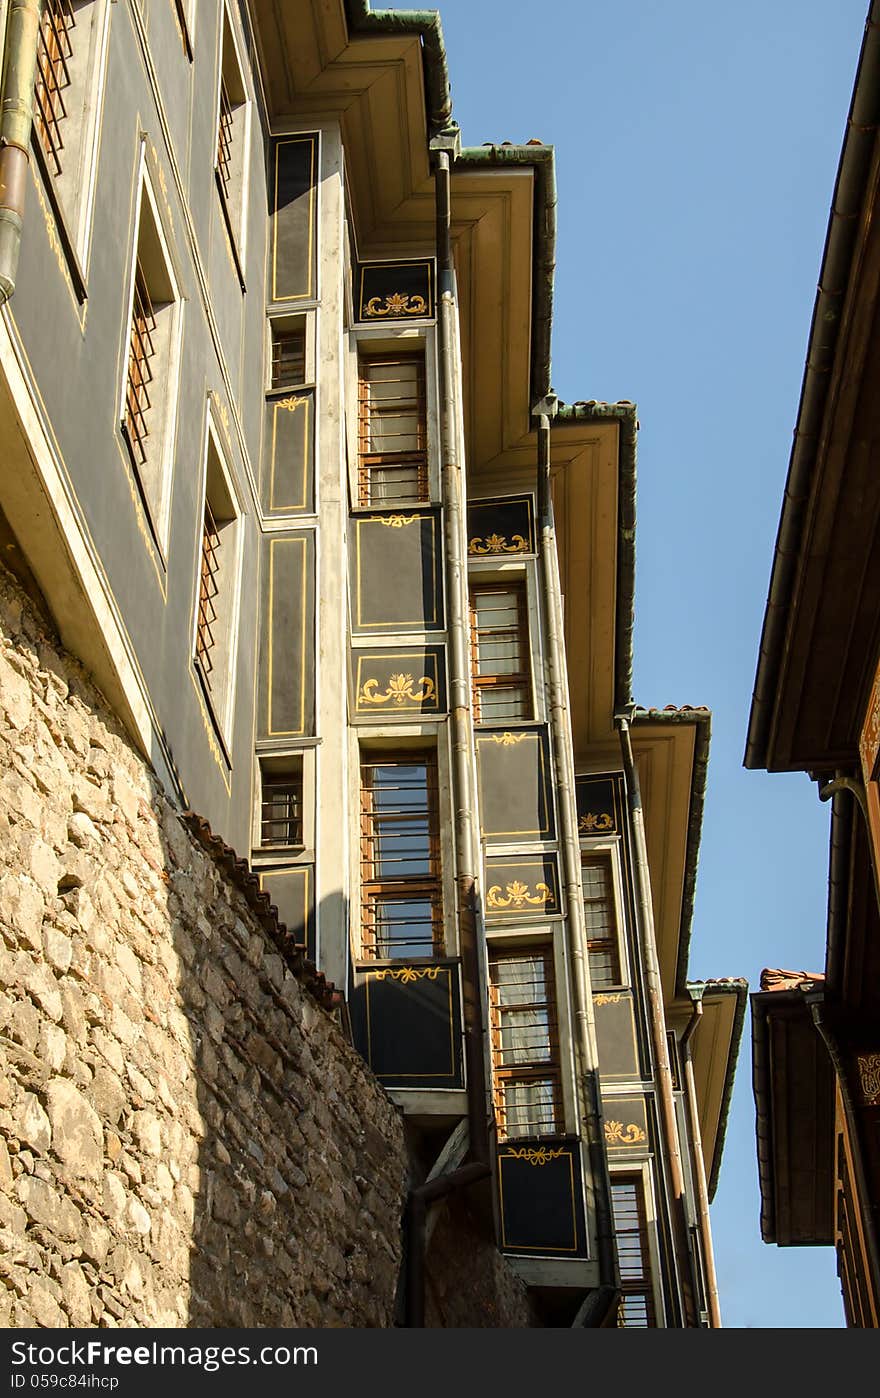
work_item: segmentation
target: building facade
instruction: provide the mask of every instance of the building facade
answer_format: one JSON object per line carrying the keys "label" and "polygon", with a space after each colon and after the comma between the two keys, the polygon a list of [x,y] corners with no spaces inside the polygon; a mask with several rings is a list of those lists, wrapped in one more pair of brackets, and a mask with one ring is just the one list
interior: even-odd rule
{"label": "building facade", "polygon": [[65,646],[87,666],[177,807],[196,816],[203,835],[245,856],[300,954],[335,991],[324,998],[403,1117],[411,1166],[400,1318],[422,1325],[438,1214],[462,1192],[544,1324],[696,1327],[721,1324],[708,1224],[746,992],[740,980],[689,982],[687,961],[711,719],[705,709],[640,709],[631,702],[636,412],[632,403],[560,405],[551,389],[549,356],[556,207],[553,149],[537,142],[463,149],[453,119],[440,21],[350,4],[84,3],[48,0],[35,31],[8,19],[7,52],[32,52],[30,162],[11,196],[3,229],[2,511],[7,563],[53,617]]}
{"label": "building facade", "polygon": [[874,388],[880,338],[877,321],[877,120],[880,109],[880,6],[869,9],[827,234],[764,624],[744,765],[774,771],[805,771],[818,785],[819,799],[832,802],[825,972],[765,971],[753,1004],[753,1054],[763,1238],[780,1245],[833,1244],[848,1325],[876,1328],[880,1319],[880,1255],[877,1250],[880,1197],[880,1003],[878,996],[878,858],[880,854],[880,806],[877,759],[880,728],[879,497],[874,466],[880,431]]}

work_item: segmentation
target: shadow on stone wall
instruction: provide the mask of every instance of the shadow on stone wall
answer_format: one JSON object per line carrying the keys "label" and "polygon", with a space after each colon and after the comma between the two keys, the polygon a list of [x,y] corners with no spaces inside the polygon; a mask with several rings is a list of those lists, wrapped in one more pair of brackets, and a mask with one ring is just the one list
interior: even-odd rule
{"label": "shadow on stone wall", "polygon": [[292,975],[239,890],[187,830],[89,679],[47,631],[13,578],[0,575],[0,1276],[0,1324],[12,1326],[316,1326],[390,1324],[397,1273],[406,1165],[398,1115],[330,1017]]}

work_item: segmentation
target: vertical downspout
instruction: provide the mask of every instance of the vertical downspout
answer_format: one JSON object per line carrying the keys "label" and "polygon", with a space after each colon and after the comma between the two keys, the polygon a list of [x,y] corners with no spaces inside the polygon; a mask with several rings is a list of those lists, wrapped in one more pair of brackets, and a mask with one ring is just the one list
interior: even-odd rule
{"label": "vertical downspout", "polygon": [[429,1204],[490,1175],[489,1138],[483,1034],[482,992],[475,888],[478,854],[473,817],[474,804],[470,733],[470,676],[467,639],[464,496],[458,452],[452,349],[455,343],[455,278],[451,252],[450,158],[448,149],[435,151],[438,281],[438,352],[441,391],[440,422],[446,597],[448,628],[450,719],[452,739],[452,800],[454,813],[457,905],[462,979],[469,1141],[467,1162],[448,1174],[438,1176],[411,1190],[408,1204],[406,1258],[406,1327],[422,1328],[425,1321],[425,1264],[427,1208]]}
{"label": "vertical downspout", "polygon": [[643,811],[639,779],[632,748],[629,722],[626,716],[618,714],[615,719],[619,730],[631,829],[639,928],[640,932],[662,1137],[672,1197],[671,1223],[674,1255],[682,1294],[678,1299],[683,1327],[696,1327],[695,1289],[685,1213],[684,1184],[667,1041],[659,963],[657,953]]}
{"label": "vertical downspout", "polygon": [[37,58],[37,42],[41,11],[41,0],[9,0],[8,24],[3,55],[2,100],[0,107],[0,307],[11,298],[15,289],[21,239],[29,158],[29,146],[33,116],[33,96]]}
{"label": "vertical downspout", "polygon": [[543,413],[537,416],[538,458],[538,511],[541,527],[541,568],[546,626],[551,729],[556,760],[555,781],[561,829],[569,943],[575,996],[575,1046],[580,1114],[586,1128],[597,1236],[599,1285],[579,1312],[578,1325],[590,1327],[613,1324],[619,1299],[619,1290],[611,1206],[610,1176],[603,1132],[595,1022],[586,961],[586,933],[576,812],[573,747],[568,700],[561,595],[550,484],[550,418]]}
{"label": "vertical downspout", "polygon": [[699,1225],[706,1285],[708,1315],[710,1328],[722,1328],[722,1323],[710,1223],[708,1190],[705,1169],[691,1049],[691,1042],[702,1017],[702,991],[698,997],[693,993],[693,1012],[680,1041],[683,1061],[685,1096],[689,1125],[692,1156],[692,1171],[696,1187]]}

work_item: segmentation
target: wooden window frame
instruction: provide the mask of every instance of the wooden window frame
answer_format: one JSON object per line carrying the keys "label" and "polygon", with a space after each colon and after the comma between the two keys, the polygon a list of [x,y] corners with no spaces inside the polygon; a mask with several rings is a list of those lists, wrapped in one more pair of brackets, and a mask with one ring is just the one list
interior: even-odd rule
{"label": "wooden window frame", "polygon": [[151,410],[154,406],[150,393],[156,358],[156,317],[140,258],[136,258],[134,280],[123,428],[123,433],[134,461],[138,467],[143,466],[147,458],[147,439],[150,435]]}
{"label": "wooden window frame", "polygon": [[240,611],[243,543],[243,518],[242,491],[223,449],[221,433],[215,421],[213,405],[209,402],[202,470],[202,514],[197,557],[191,654],[214,725],[228,762],[234,712]]}
{"label": "wooden window frame", "polygon": [[[611,1193],[612,1223],[616,1248],[620,1262],[620,1239],[636,1237],[638,1241],[638,1261],[641,1265],[638,1276],[627,1277],[623,1275],[625,1264],[621,1266],[621,1301],[618,1316],[618,1328],[659,1328],[658,1307],[655,1281],[656,1267],[651,1224],[648,1215],[648,1196],[644,1170],[611,1171]],[[632,1188],[635,1208],[628,1208],[625,1217],[615,1203],[615,1189]],[[644,1302],[644,1321],[637,1319],[627,1323],[625,1298],[629,1297]]]}
{"label": "wooden window frame", "polygon": [[[371,961],[416,960],[434,960],[445,954],[443,910],[438,768],[436,749],[390,751],[365,749],[360,754],[360,865],[361,915],[360,942],[362,959]],[[424,809],[428,826],[428,875],[402,874],[395,878],[380,875],[376,866],[387,861],[381,854],[376,859],[375,848],[379,823],[384,820],[392,822],[397,814],[402,818],[419,812],[376,811],[372,798],[373,784],[365,778],[367,769],[378,767],[417,767],[426,769],[426,803]],[[431,908],[431,927],[430,950],[404,957],[395,955],[393,943],[382,948],[377,941],[377,909],[380,904],[425,900]],[[409,946],[420,940],[415,936],[408,939]]]}
{"label": "wooden window frame", "polygon": [[[359,349],[357,365],[358,405],[358,446],[357,493],[358,505],[365,508],[408,507],[430,504],[426,356],[424,346],[416,351],[400,351]],[[415,434],[418,444],[415,450],[374,452],[369,450],[372,415],[368,390],[369,380],[363,369],[376,363],[391,365],[398,363],[415,363],[419,370],[416,381]],[[402,470],[417,470],[417,490],[411,495],[404,494],[390,499],[374,499],[374,473],[393,470],[398,467]]]}
{"label": "wooden window frame", "polygon": [[[558,1003],[553,943],[545,942],[518,947],[492,945],[489,950],[489,1005],[493,1100],[499,1141],[553,1137],[565,1135],[559,1034]],[[535,1010],[545,1007],[548,1019],[547,1056],[528,1062],[505,1065],[503,1061],[502,1032],[504,1014],[519,1010]],[[535,1123],[537,1130],[508,1132],[504,1090],[507,1084],[528,1083],[546,1082],[551,1083],[553,1124],[552,1130],[542,1129],[542,1123]],[[543,964],[547,998],[543,1001],[534,1000],[502,1007],[499,1002],[498,987],[493,968],[503,961],[521,961],[540,960]]]}
{"label": "wooden window frame", "polygon": [[[472,581],[469,589],[471,678],[474,722],[478,724],[529,722],[536,716],[532,683],[528,596],[527,582],[525,576],[491,581]],[[521,671],[496,675],[479,673],[479,649],[481,637],[510,633],[510,628],[504,628],[500,631],[487,628],[478,628],[475,598],[480,594],[488,594],[493,592],[508,592],[516,597],[517,619],[516,636],[519,644]],[[517,691],[524,697],[524,713],[516,718],[482,718],[482,693],[493,689]]]}
{"label": "wooden window frame", "polygon": [[[304,781],[301,755],[285,759],[261,759],[260,764],[260,807],[258,827],[260,849],[273,851],[288,850],[301,851],[304,847]],[[284,837],[294,834],[292,839]]]}
{"label": "wooden window frame", "polygon": [[[590,936],[588,907],[590,901],[584,896],[585,930],[591,977],[591,991],[595,993],[628,988],[630,984],[628,963],[625,944],[623,911],[618,882],[618,875],[614,850],[610,846],[586,847],[581,843],[581,870],[590,864],[603,864],[607,871],[609,896],[614,922],[614,932],[612,936],[597,938]],[[617,979],[594,981],[593,974],[594,965],[593,956],[610,954],[614,959],[613,971],[617,973]]]}

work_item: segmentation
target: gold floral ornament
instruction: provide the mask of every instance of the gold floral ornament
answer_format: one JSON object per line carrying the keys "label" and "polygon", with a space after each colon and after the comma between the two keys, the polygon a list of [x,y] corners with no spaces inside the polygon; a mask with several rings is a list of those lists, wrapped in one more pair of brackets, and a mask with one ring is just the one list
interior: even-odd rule
{"label": "gold floral ornament", "polygon": [[305,397],[297,396],[290,396],[283,399],[274,400],[275,406],[286,410],[290,412],[294,412],[299,407],[309,402]]}
{"label": "gold floral ornament", "polygon": [[880,1106],[880,1053],[863,1053],[856,1056],[857,1067],[861,1091],[864,1104],[868,1106]]}
{"label": "gold floral ornament", "polygon": [[387,978],[405,985],[414,983],[424,979],[436,981],[440,972],[443,968],[436,966],[417,968],[407,966],[397,969],[388,968],[369,973],[378,981],[383,981]]}
{"label": "gold floral ornament", "polygon": [[614,823],[611,817],[606,813],[599,814],[588,812],[579,818],[579,831],[590,834],[600,832],[614,830]]}
{"label": "gold floral ornament", "polygon": [[529,735],[525,732],[518,733],[506,732],[492,735],[492,742],[505,746],[511,746],[521,742]]}
{"label": "gold floral ornament", "polygon": [[392,293],[384,297],[374,296],[367,302],[364,312],[365,316],[372,317],[402,316],[406,315],[417,316],[425,316],[428,311],[427,303],[423,297],[416,294]]}
{"label": "gold floral ornament", "polygon": [[514,880],[506,885],[506,897],[502,895],[501,885],[493,885],[488,891],[487,900],[488,907],[503,909],[512,907],[535,906],[542,906],[553,899],[552,891],[546,883],[540,882],[536,884],[534,895],[529,892],[529,885],[519,880]]}
{"label": "gold floral ornament", "polygon": [[402,528],[416,521],[418,517],[415,515],[407,516],[400,514],[395,514],[385,517],[380,517],[380,521],[385,527],[389,527],[397,529]]}
{"label": "gold floral ornament", "polygon": [[482,538],[476,537],[470,540],[468,550],[470,555],[478,555],[529,552],[529,546],[525,537],[520,534],[513,535],[510,543],[507,542],[507,537],[494,533]]}
{"label": "gold floral ornament", "polygon": [[423,675],[418,682],[418,689],[411,673],[395,673],[390,676],[385,693],[378,693],[379,680],[373,678],[366,680],[362,686],[358,699],[358,704],[381,704],[392,703],[401,708],[407,701],[413,704],[423,705],[434,702],[436,697],[435,681]]}
{"label": "gold floral ornament", "polygon": [[526,1161],[532,1166],[543,1166],[567,1154],[567,1151],[563,1148],[552,1150],[542,1146],[538,1149],[511,1149],[505,1158],[513,1158]]}
{"label": "gold floral ornament", "polygon": [[600,1006],[611,1004],[616,1004],[620,1002],[624,999],[624,995],[621,993],[603,994],[594,995],[594,1004]]}
{"label": "gold floral ornament", "polygon": [[609,1146],[632,1145],[641,1144],[647,1140],[645,1131],[634,1122],[624,1126],[623,1122],[610,1120],[605,1122],[604,1129],[606,1142]]}

